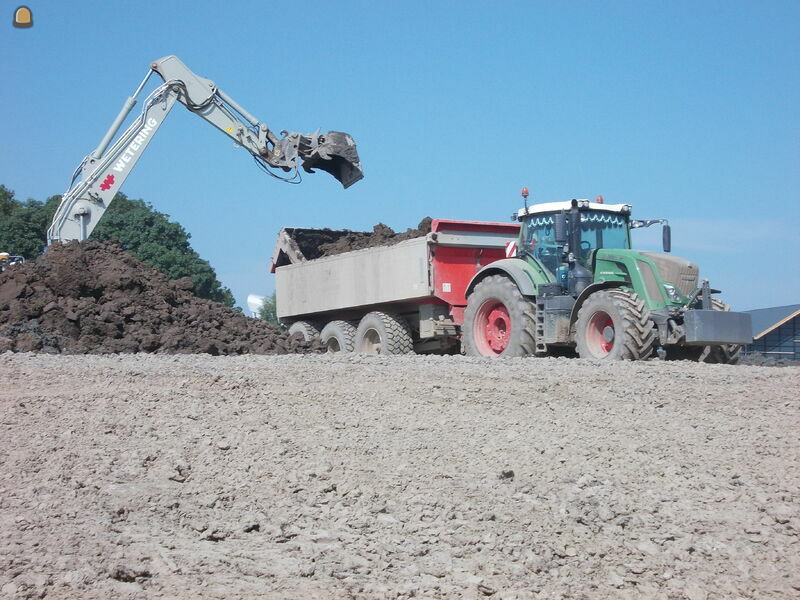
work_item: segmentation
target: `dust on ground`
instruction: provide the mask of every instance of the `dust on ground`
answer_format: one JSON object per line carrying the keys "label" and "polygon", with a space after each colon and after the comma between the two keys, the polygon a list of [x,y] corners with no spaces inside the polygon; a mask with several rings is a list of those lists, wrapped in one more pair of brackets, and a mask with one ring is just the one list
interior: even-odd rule
{"label": "dust on ground", "polygon": [[799,367],[774,368],[661,362],[597,364],[581,360],[551,359],[484,360],[459,357],[386,357],[309,355],[220,357],[154,355],[78,356],[5,353],[0,371],[0,595],[4,598],[567,598],[639,598],[708,600],[734,598],[797,598],[800,593]]}
{"label": "dust on ground", "polygon": [[164,353],[255,354],[318,351],[320,347],[316,342],[307,343],[298,336],[293,337],[262,320],[252,319],[219,303],[199,298],[192,293],[193,282],[188,277],[174,281],[137,260],[115,242],[75,242],[52,246],[43,256],[0,273],[0,350],[80,353],[160,352]]}

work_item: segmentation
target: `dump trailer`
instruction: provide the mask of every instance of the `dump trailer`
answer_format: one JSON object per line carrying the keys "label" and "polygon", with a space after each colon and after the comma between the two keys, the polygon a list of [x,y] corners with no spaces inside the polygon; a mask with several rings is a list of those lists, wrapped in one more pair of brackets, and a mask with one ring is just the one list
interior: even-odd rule
{"label": "dump trailer", "polygon": [[[578,199],[529,205],[524,187],[525,206],[513,215],[514,224],[436,220],[429,235],[388,246],[317,258],[312,243],[304,250],[296,241],[315,238],[312,230],[282,230],[271,263],[276,274],[277,316],[307,338],[319,335],[329,350],[385,353],[462,351],[468,355],[490,357],[542,356],[572,353],[595,360],[641,360],[655,357],[731,364],[737,362],[741,346],[752,342],[750,315],[730,310],[693,261],[671,255],[671,230],[666,219],[632,219],[630,205]],[[632,247],[632,230],[659,224],[663,227],[663,252],[641,251]]]}
{"label": "dump trailer", "polygon": [[460,333],[467,301],[465,294],[469,282],[482,268],[505,257],[519,235],[519,224],[464,221],[433,219],[429,234],[390,245],[370,248],[316,258],[318,249],[314,243],[302,242],[319,238],[328,242],[351,232],[288,228],[280,231],[272,260],[271,270],[276,276],[276,309],[278,318],[287,325],[292,333],[299,332],[308,339],[319,336],[330,352],[347,351],[389,354],[409,353],[443,353],[460,351]]}

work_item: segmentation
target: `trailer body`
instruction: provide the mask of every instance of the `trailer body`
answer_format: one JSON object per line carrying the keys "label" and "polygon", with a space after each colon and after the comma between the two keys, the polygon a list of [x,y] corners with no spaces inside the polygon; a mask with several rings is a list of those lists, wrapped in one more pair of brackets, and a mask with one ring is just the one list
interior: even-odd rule
{"label": "trailer body", "polygon": [[[497,223],[438,219],[431,222],[431,232],[424,236],[385,246],[364,249],[308,260],[292,238],[292,229],[280,231],[272,261],[272,271],[276,276],[276,308],[278,319],[287,324],[304,321],[322,330],[327,322],[339,320],[355,322],[374,310],[399,315],[409,325],[416,350],[436,349],[457,344],[458,329],[463,323],[467,286],[476,273],[489,264],[506,257],[519,235],[519,225],[515,223]],[[439,337],[444,344],[428,343]]]}

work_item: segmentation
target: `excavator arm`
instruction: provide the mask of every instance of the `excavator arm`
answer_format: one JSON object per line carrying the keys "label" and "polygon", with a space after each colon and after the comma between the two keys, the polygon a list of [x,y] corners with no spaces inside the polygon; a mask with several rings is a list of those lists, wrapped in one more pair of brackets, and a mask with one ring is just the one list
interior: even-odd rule
{"label": "excavator arm", "polygon": [[[282,131],[280,137],[247,111],[212,81],[194,74],[176,56],[167,56],[152,63],[148,74],[125,104],[96,149],[79,164],[55,214],[48,232],[48,244],[58,241],[83,240],[88,237],[176,102],[180,103],[224,133],[249,152],[260,167],[278,179],[295,183],[298,176],[298,166],[311,173],[318,168],[331,174],[346,188],[363,178],[355,143],[350,135],[340,132],[304,134]],[[137,102],[138,97],[154,72],[165,81],[145,99],[141,113],[113,144],[110,144]],[[273,173],[271,168],[294,174],[286,177]]]}

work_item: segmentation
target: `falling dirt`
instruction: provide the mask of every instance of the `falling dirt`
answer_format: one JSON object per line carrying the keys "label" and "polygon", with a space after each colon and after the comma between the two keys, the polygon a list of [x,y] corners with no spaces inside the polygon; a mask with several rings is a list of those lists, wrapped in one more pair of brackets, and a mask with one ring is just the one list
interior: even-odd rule
{"label": "falling dirt", "polygon": [[411,598],[496,599],[615,598],[671,600],[788,599],[800,596],[800,398],[800,369],[656,362],[599,364],[565,359],[482,360],[462,357],[272,356],[76,356],[0,354],[0,598],[406,599]]}
{"label": "falling dirt", "polygon": [[140,262],[114,243],[72,242],[54,247],[37,259],[7,270],[0,275],[0,351],[39,351],[53,353],[123,353],[136,352],[229,354],[305,352],[318,350],[318,344],[304,342],[297,336],[292,337],[264,321],[249,318],[218,303],[198,298],[190,291],[193,286],[189,277],[173,281]]}
{"label": "falling dirt", "polygon": [[306,259],[311,260],[319,258],[372,247],[392,245],[407,240],[427,235],[431,230],[432,219],[426,216],[415,229],[410,228],[402,233],[397,233],[391,228],[382,223],[375,225],[372,232],[363,232],[344,230],[287,228],[286,230],[296,243]]}

